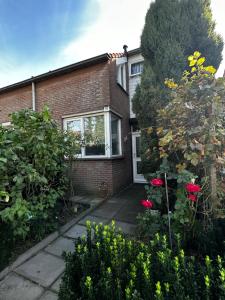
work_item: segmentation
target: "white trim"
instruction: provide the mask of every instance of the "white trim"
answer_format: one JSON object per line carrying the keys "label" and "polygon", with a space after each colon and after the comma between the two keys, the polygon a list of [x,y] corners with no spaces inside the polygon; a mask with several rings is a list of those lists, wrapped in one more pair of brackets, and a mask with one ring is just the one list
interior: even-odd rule
{"label": "white trim", "polygon": [[111,116],[109,112],[106,112],[104,115],[104,120],[105,136],[105,156],[107,157],[111,157],[111,128],[110,124]]}
{"label": "white trim", "polygon": [[0,124],[4,127],[6,127],[11,125],[11,122],[5,122]]}
{"label": "white trim", "polygon": [[36,83],[32,82],[32,110],[35,111],[36,109],[36,93],[35,84]]}
{"label": "white trim", "polygon": [[67,119],[71,118],[73,119],[77,117],[88,116],[104,113],[104,109],[100,110],[92,111],[88,112],[75,114],[64,115],[63,114],[62,119]]}
{"label": "white trim", "polygon": [[141,158],[136,156],[136,138],[139,137],[140,137],[140,131],[136,131],[138,132],[132,132],[132,153],[133,171],[133,182],[136,183],[145,183],[147,182],[143,175],[141,174],[137,174],[137,162],[141,162]]}
{"label": "white trim", "polygon": [[140,61],[134,61],[131,63],[130,64],[129,69],[129,73],[130,77],[139,76],[143,73],[141,72],[135,73],[133,74],[131,73],[132,65],[142,63],[143,65],[144,61],[142,60],[138,60]]}
{"label": "white trim", "polygon": [[119,139],[119,154],[115,155],[112,155],[112,151],[111,130],[111,118],[112,110],[111,112],[109,108],[97,113],[91,112],[93,113],[85,113],[81,115],[80,114],[72,117],[72,116],[65,118],[64,116],[63,121],[63,129],[66,130],[67,128],[67,123],[71,121],[78,120],[82,121],[81,122],[81,138],[83,141],[84,137],[84,118],[89,117],[100,116],[104,116],[104,124],[105,146],[105,155],[85,155],[85,146],[81,147],[81,154],[76,155],[78,158],[91,159],[118,157],[122,157],[122,144],[121,137],[122,139],[121,132],[121,120],[120,116],[116,113],[112,113],[117,117],[118,117],[118,123],[119,129],[118,127]]}

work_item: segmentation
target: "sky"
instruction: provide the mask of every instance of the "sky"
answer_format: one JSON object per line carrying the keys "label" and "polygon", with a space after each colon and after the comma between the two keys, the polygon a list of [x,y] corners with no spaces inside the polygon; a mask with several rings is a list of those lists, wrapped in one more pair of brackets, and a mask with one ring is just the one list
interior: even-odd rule
{"label": "sky", "polygon": [[[128,50],[139,47],[140,43],[140,37],[145,21],[145,16],[150,4],[151,0],[18,0],[0,0],[0,87],[6,86],[14,83],[75,62],[108,52],[123,52],[122,48],[124,44],[128,45]],[[211,0],[212,4],[213,15],[217,23],[216,28],[225,40],[225,0]],[[222,76],[225,66],[225,59],[221,65],[216,76]],[[222,55],[225,57],[225,49]]]}

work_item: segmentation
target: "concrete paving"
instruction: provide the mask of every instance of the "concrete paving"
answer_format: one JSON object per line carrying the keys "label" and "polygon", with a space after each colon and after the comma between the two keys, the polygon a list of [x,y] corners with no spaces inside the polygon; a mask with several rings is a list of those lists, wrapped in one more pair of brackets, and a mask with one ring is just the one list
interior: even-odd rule
{"label": "concrete paving", "polygon": [[98,208],[82,219],[76,224],[66,230],[63,234],[47,244],[43,245],[36,255],[31,257],[10,272],[0,283],[0,300],[56,300],[62,276],[65,266],[63,259],[61,257],[62,251],[73,251],[74,247],[74,240],[79,237],[86,235],[86,231],[85,224],[88,219],[92,222],[106,224],[110,223],[112,219],[116,221],[116,226],[121,228],[124,233],[130,235],[134,234],[136,226],[136,217],[138,213],[144,211],[139,202],[145,195],[144,189],[143,185],[134,185],[129,188],[118,195],[110,199]]}
{"label": "concrete paving", "polygon": [[31,281],[17,275],[13,273],[10,274],[10,275],[5,278],[1,283],[0,281],[0,299],[3,300],[20,300],[18,299],[25,300],[36,300],[43,293],[44,289],[40,286],[31,282]]}
{"label": "concrete paving", "polygon": [[41,251],[36,255],[20,266],[15,270],[17,274],[19,274],[39,284],[44,287],[49,287],[59,276],[64,270],[64,263],[63,259],[62,259]]}

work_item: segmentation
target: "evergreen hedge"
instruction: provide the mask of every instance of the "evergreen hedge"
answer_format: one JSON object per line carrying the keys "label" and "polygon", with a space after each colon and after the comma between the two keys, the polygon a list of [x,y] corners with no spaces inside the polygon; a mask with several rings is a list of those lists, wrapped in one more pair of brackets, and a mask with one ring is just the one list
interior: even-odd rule
{"label": "evergreen hedge", "polygon": [[65,254],[66,268],[59,291],[59,300],[74,300],[80,299],[93,300],[102,299],[106,300],[135,299],[175,299],[179,300],[196,299],[225,299],[225,261],[219,256],[213,261],[207,256],[201,260],[190,256],[186,256],[183,250],[179,248],[179,242],[177,249],[172,251],[168,246],[167,237],[156,234],[154,239],[150,243],[145,244],[136,240],[132,240],[125,238],[121,232],[117,232],[113,221],[111,226],[95,225],[87,222],[87,237],[80,238],[76,240],[74,253]]}

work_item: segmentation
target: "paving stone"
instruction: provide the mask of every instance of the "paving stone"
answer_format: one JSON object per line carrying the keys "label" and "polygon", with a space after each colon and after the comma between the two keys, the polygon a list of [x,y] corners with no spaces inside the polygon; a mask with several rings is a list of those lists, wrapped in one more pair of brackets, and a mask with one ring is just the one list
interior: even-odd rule
{"label": "paving stone", "polygon": [[46,291],[40,299],[41,300],[57,300],[58,299],[57,294],[50,291]]}
{"label": "paving stone", "polygon": [[74,242],[73,240],[61,237],[62,238],[59,238],[47,247],[46,246],[45,251],[46,251],[50,253],[55,255],[60,256],[62,255],[63,251],[69,252],[73,252],[74,250]]}
{"label": "paving stone", "polygon": [[67,232],[63,235],[71,238],[75,238],[73,239],[80,237],[84,235],[86,235],[86,227],[84,226],[78,225],[74,225],[72,228],[67,231]]}
{"label": "paving stone", "polygon": [[51,287],[52,290],[58,293],[59,291],[62,278],[62,276],[60,276],[57,280]]}
{"label": "paving stone", "polygon": [[108,223],[109,221],[109,219],[106,219],[101,217],[97,217],[92,215],[89,215],[83,218],[83,219],[79,221],[79,224],[84,225],[86,225],[86,221],[95,222],[97,224],[101,223],[104,224]]}
{"label": "paving stone", "polygon": [[136,227],[135,225],[123,222],[120,222],[116,221],[116,226],[119,230],[120,227],[124,233],[127,234],[134,234]]}
{"label": "paving stone", "polygon": [[0,283],[0,299],[3,300],[16,300],[20,299],[23,300],[34,300],[38,298],[43,292],[43,288],[13,273],[11,273],[1,282]]}
{"label": "paving stone", "polygon": [[50,254],[43,252],[41,252],[20,266],[16,269],[16,272],[31,280],[36,282],[45,287],[49,287],[64,270],[64,261],[60,258],[58,258]]}
{"label": "paving stone", "polygon": [[116,214],[120,209],[122,205],[120,202],[113,202],[115,203],[110,202],[106,202],[97,209],[90,215],[93,215],[99,217],[110,219],[114,218],[114,217]]}

